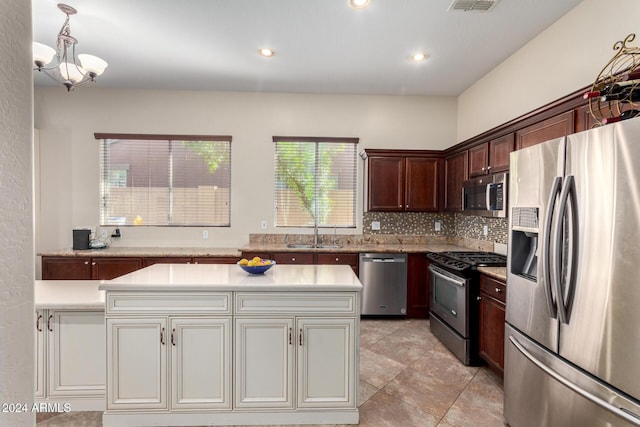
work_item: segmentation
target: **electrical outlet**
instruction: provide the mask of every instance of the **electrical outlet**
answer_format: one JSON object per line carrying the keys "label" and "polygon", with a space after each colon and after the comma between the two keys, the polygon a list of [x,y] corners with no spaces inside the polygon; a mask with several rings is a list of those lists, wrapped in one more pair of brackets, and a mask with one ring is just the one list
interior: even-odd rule
{"label": "electrical outlet", "polygon": [[380,222],[378,221],[375,221],[371,222],[371,230],[378,231],[376,230],[380,230]]}
{"label": "electrical outlet", "polygon": [[266,230],[267,228],[267,220],[262,220],[261,223],[261,228],[262,230]]}
{"label": "electrical outlet", "polygon": [[440,232],[441,230],[441,222],[439,221],[435,221],[434,228],[436,232]]}
{"label": "electrical outlet", "polygon": [[209,237],[209,235],[208,230],[203,230],[202,234],[202,238],[204,239],[208,239]]}
{"label": "electrical outlet", "polygon": [[484,236],[488,236],[488,227],[489,226],[485,225],[483,227],[483,234]]}

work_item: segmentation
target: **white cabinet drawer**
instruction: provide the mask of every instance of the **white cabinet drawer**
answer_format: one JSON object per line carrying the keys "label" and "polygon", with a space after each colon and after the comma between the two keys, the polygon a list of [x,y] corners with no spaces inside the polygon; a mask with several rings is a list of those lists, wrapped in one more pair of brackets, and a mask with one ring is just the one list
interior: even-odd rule
{"label": "white cabinet drawer", "polygon": [[332,314],[336,313],[345,314],[355,314],[356,310],[357,294],[349,292],[339,293],[235,293],[235,302],[234,313],[239,315],[258,314],[294,314],[301,313]]}
{"label": "white cabinet drawer", "polygon": [[177,313],[196,314],[231,314],[231,293],[191,292],[155,292],[151,293],[119,292],[107,292],[106,310],[107,314],[145,314],[149,313],[160,314],[173,314]]}

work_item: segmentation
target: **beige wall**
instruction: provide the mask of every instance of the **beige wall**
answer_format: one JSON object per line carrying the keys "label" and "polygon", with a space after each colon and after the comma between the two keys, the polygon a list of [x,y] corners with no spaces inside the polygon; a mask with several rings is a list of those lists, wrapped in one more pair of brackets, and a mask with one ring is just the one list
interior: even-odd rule
{"label": "beige wall", "polygon": [[[458,99],[458,120],[457,141],[460,142],[524,114],[592,83],[615,52],[612,48],[615,42],[623,39],[630,33],[640,34],[640,2],[636,0],[586,0],[580,4],[460,95]],[[640,39],[636,39],[636,47]]]}
{"label": "beige wall", "polygon": [[[270,227],[265,232],[275,232],[273,225],[273,135],[359,137],[358,151],[367,148],[440,149],[454,145],[456,130],[456,98],[243,93],[111,90],[101,89],[98,81],[93,88],[79,88],[68,94],[63,87],[35,89],[35,125],[39,132],[40,175],[39,179],[40,209],[36,216],[39,227],[38,251],[71,247],[71,231],[74,226],[96,226],[99,206],[98,142],[93,137],[93,132],[112,132],[174,134],[228,134],[233,136],[232,152],[231,228],[209,228],[209,239],[202,239],[202,228],[121,228],[123,237],[113,244],[124,246],[200,246],[237,247],[247,243],[249,233],[263,232],[260,228],[260,221],[266,219]],[[362,161],[358,158],[358,190],[362,189]],[[362,194],[357,197],[358,225],[362,212]]]}
{"label": "beige wall", "polygon": [[33,290],[34,270],[33,261],[32,156],[33,120],[32,109],[31,32],[31,11],[30,2],[21,0],[1,0],[0,5],[0,26],[2,33],[0,40],[0,73],[2,80],[0,87],[0,233],[1,237],[0,258],[0,403],[5,404],[15,403],[27,405],[27,412],[12,411],[0,413],[0,426],[29,426],[34,424],[35,414],[30,411],[33,400],[35,355],[34,346],[34,307]]}

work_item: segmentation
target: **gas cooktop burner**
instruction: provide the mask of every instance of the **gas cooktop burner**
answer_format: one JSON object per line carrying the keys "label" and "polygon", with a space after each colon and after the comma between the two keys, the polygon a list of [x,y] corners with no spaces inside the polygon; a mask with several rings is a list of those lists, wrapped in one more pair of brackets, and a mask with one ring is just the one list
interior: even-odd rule
{"label": "gas cooktop burner", "polygon": [[506,256],[489,252],[465,251],[450,251],[448,252],[432,252],[427,255],[430,260],[442,266],[458,271],[462,271],[468,269],[474,269],[480,266],[506,266]]}

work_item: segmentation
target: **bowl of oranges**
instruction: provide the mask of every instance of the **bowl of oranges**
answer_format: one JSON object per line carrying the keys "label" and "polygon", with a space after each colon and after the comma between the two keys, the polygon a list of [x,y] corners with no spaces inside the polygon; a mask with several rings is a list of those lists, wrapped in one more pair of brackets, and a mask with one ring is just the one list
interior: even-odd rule
{"label": "bowl of oranges", "polygon": [[263,259],[257,256],[249,260],[242,258],[237,264],[245,271],[251,274],[262,274],[271,268],[276,262],[272,260],[267,259]]}

